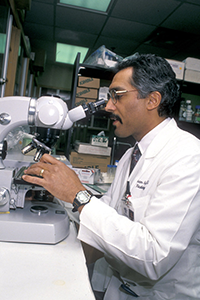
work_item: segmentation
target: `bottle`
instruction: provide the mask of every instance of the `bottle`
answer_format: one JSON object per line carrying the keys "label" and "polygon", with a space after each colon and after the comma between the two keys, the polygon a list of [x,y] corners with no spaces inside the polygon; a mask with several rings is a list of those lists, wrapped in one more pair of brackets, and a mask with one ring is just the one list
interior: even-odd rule
{"label": "bottle", "polygon": [[195,123],[196,123],[200,124],[200,105],[198,105],[195,107],[194,122]]}
{"label": "bottle", "polygon": [[185,100],[182,100],[180,106],[179,115],[179,119],[180,121],[184,121],[185,120],[186,110],[186,105]]}
{"label": "bottle", "polygon": [[112,182],[115,176],[117,166],[115,165],[107,165],[107,173],[108,179]]}
{"label": "bottle", "polygon": [[115,161],[114,165],[117,166],[118,166],[119,160],[115,160]]}
{"label": "bottle", "polygon": [[193,112],[191,102],[191,100],[186,100],[186,121],[188,122],[192,122]]}

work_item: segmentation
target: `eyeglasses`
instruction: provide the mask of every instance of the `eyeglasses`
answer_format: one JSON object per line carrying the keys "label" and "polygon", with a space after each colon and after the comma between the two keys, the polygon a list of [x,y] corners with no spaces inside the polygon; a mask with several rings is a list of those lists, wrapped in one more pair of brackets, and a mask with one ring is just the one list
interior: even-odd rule
{"label": "eyeglasses", "polygon": [[113,104],[115,105],[120,98],[120,97],[124,96],[122,95],[129,92],[133,92],[137,91],[136,89],[130,90],[113,90],[115,89],[111,90],[108,93],[108,102],[111,98]]}

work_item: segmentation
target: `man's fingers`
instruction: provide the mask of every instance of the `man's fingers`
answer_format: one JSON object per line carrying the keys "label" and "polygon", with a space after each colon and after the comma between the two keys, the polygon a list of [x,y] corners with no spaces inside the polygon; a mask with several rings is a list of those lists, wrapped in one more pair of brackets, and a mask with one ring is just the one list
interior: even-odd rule
{"label": "man's fingers", "polygon": [[50,155],[49,154],[45,154],[41,157],[40,162],[54,164],[59,162],[59,161]]}
{"label": "man's fingers", "polygon": [[38,185],[43,186],[43,178],[41,178],[33,176],[27,175],[23,175],[22,178],[24,180],[27,182],[29,182],[29,183]]}

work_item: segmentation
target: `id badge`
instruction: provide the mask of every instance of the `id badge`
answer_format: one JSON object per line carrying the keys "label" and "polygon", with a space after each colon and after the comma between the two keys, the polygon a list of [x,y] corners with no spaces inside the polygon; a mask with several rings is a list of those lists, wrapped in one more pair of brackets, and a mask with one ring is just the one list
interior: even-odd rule
{"label": "id badge", "polygon": [[134,212],[131,201],[130,200],[131,196],[129,195],[125,195],[122,199],[122,208],[124,215],[128,217],[130,220],[134,221]]}

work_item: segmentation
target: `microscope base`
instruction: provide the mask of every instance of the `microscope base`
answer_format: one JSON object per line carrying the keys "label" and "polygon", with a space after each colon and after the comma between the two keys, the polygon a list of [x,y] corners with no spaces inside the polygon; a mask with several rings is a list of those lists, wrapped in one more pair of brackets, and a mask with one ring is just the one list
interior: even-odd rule
{"label": "microscope base", "polygon": [[35,243],[50,244],[55,244],[61,241],[66,238],[69,234],[70,222],[68,215],[66,211],[62,205],[58,203],[42,201],[25,201],[25,205],[23,209],[19,208],[15,210],[11,210],[7,213],[0,213],[0,241],[9,242]]}

